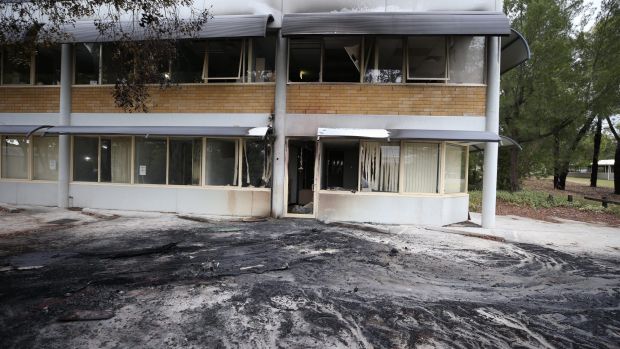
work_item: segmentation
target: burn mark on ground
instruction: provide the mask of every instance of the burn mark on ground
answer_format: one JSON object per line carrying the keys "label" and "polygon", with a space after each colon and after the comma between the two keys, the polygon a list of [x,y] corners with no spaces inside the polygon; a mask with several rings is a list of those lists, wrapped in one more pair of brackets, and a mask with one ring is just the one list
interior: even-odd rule
{"label": "burn mark on ground", "polygon": [[[136,343],[151,347],[302,347],[383,348],[427,346],[494,347],[612,347],[619,342],[620,261],[606,257],[566,253],[543,246],[492,241],[469,244],[463,238],[453,243],[428,235],[412,236],[404,247],[393,235],[347,225],[335,227],[308,220],[268,220],[259,222],[203,223],[181,230],[128,230],[125,235],[95,242],[81,235],[82,226],[27,237],[0,240],[0,265],[13,266],[0,273],[0,335],[6,348],[37,347],[60,348],[85,346],[126,347]],[[68,314],[113,314],[109,320],[57,322]],[[18,260],[22,266],[39,263],[42,268],[17,270]],[[121,219],[114,221],[111,229],[124,229]],[[53,251],[47,242],[54,241]]]}

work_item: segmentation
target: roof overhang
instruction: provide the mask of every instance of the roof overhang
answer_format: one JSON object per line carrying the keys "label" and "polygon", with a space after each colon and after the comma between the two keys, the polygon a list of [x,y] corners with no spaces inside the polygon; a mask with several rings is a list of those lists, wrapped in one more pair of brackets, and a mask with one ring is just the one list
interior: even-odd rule
{"label": "roof overhang", "polygon": [[495,133],[483,131],[440,130],[414,129],[363,129],[341,128],[318,128],[317,133],[317,138],[349,138],[372,139],[399,140],[417,140],[440,141],[449,141],[472,144],[487,142],[500,142],[501,138]]}
{"label": "roof overhang", "polygon": [[[274,20],[273,15],[226,15],[224,16],[215,16],[207,21],[201,30],[193,36],[175,37],[169,39],[235,38],[242,37],[266,37],[267,25]],[[70,25],[64,28],[64,32],[68,35],[66,42],[109,42],[118,41],[122,39],[139,41],[144,40],[147,36],[142,28],[134,23],[129,21],[120,23],[124,32],[129,33],[127,37],[123,37],[119,35],[102,35],[100,31],[95,25],[93,21],[77,21],[74,25]]]}
{"label": "roof overhang", "polygon": [[46,129],[45,135],[116,135],[153,136],[193,136],[198,137],[202,136],[213,137],[253,137],[262,138],[266,136],[269,131],[270,127],[234,127],[188,126],[57,126]]}
{"label": "roof overhang", "polygon": [[22,135],[28,137],[34,134],[43,129],[49,128],[52,126],[44,125],[0,125],[0,134],[5,135]]}
{"label": "roof overhang", "polygon": [[283,16],[282,31],[282,36],[342,35],[470,35],[493,36],[508,36],[511,32],[508,18],[501,12],[479,11],[443,11],[441,12],[356,12],[320,13],[287,14]]}
{"label": "roof overhang", "polygon": [[516,67],[530,59],[531,53],[529,46],[525,38],[518,31],[511,29],[510,35],[501,39],[501,57],[500,70],[502,74]]}

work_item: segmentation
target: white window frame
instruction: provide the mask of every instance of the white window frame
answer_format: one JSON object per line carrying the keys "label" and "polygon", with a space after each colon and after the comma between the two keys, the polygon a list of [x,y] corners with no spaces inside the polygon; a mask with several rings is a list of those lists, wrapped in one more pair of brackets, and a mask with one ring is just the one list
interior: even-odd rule
{"label": "white window frame", "polygon": [[207,82],[211,80],[238,80],[242,78],[243,67],[245,51],[245,40],[240,39],[240,58],[239,60],[237,76],[223,77],[219,77],[213,78],[208,76],[209,62],[209,41],[206,42],[206,46],[204,58],[203,63],[203,68],[202,77],[203,81]]}
{"label": "white window frame", "polygon": [[[443,81],[447,83],[450,79],[449,74],[449,55],[448,44],[449,36],[436,36],[443,38],[444,42],[445,63],[444,66],[444,78],[418,78],[410,76],[409,51],[409,39],[416,36],[405,36],[404,56],[406,57],[406,81]],[[435,37],[433,36],[423,36],[426,37]]]}

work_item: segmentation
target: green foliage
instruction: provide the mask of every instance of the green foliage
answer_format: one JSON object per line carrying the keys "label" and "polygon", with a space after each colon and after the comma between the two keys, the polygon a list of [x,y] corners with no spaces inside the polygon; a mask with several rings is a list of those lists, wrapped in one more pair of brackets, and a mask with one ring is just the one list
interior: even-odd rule
{"label": "green foliage", "polygon": [[[620,206],[612,205],[606,209],[598,202],[575,198],[573,202],[568,202],[568,195],[555,195],[540,191],[524,190],[515,192],[503,191],[501,190],[497,192],[497,200],[506,203],[522,207],[537,208],[549,208],[570,207],[585,211],[594,212],[603,212],[615,214],[620,216]],[[471,191],[469,195],[470,200],[469,205],[470,212],[480,212],[482,203],[482,195],[481,191]]]}
{"label": "green foliage", "polygon": [[[593,122],[597,116],[604,117],[618,112],[620,103],[620,20],[617,0],[604,0],[594,26],[586,28],[577,19],[589,20],[594,14],[581,0],[506,0],[505,11],[512,20],[512,26],[521,32],[529,42],[532,55],[531,60],[502,76],[502,95],[500,107],[501,132],[519,142],[524,148],[518,155],[517,170],[519,178],[557,174],[567,170],[570,164],[577,165],[590,164],[592,155],[592,146],[589,137]],[[506,154],[500,153],[498,180],[499,188],[509,188],[511,163]],[[609,156],[609,143],[607,138],[601,158]]]}

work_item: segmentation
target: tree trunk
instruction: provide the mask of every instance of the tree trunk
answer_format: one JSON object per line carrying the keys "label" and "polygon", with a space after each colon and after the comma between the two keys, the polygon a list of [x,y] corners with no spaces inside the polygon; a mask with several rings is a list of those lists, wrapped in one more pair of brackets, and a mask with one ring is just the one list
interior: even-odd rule
{"label": "tree trunk", "polygon": [[560,166],[556,171],[554,175],[554,189],[561,190],[565,190],[566,186],[566,180],[568,173],[568,163],[563,162]]}
{"label": "tree trunk", "polygon": [[620,195],[620,141],[617,141],[616,145],[615,156],[614,155],[615,162],[613,167],[614,169],[614,193]]}
{"label": "tree trunk", "polygon": [[518,171],[518,154],[519,150],[514,145],[510,151],[510,189],[512,192],[519,191],[520,187]]}
{"label": "tree trunk", "polygon": [[568,170],[568,166],[566,166],[566,170],[564,172],[564,162],[560,158],[560,138],[558,134],[554,134],[554,146],[553,150],[554,162],[554,172],[553,185],[554,189],[565,190],[565,181]]}
{"label": "tree trunk", "polygon": [[591,174],[590,183],[590,187],[597,187],[598,171],[598,163],[600,151],[602,134],[602,126],[603,118],[599,117],[597,120],[596,131],[594,137],[594,143]]}

